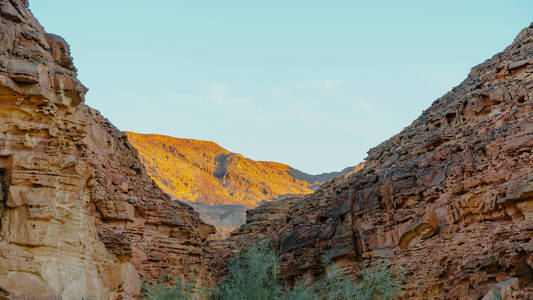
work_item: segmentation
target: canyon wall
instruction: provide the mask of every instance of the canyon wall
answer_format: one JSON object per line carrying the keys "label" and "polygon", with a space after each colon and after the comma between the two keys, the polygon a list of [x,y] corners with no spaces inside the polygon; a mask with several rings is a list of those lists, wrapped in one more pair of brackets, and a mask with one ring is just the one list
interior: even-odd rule
{"label": "canyon wall", "polygon": [[[510,47],[472,69],[466,80],[433,103],[420,117],[398,134],[369,151],[364,169],[345,178],[332,181],[313,194],[273,207],[269,204],[248,212],[249,221],[226,242],[226,247],[240,247],[248,242],[264,238],[270,240],[282,256],[281,275],[290,282],[305,275],[318,276],[334,265],[343,272],[355,277],[364,269],[380,261],[388,261],[395,270],[404,270],[407,280],[404,284],[403,297],[407,299],[480,299],[498,282],[514,283],[509,288],[515,299],[533,299],[533,28],[533,24],[521,31]],[[331,261],[332,265],[325,265],[324,261]]]}
{"label": "canyon wall", "polygon": [[96,111],[83,104],[87,89],[78,81],[68,46],[62,38],[45,32],[28,9],[28,2],[23,0],[0,1],[0,294],[22,299],[130,299],[139,293],[139,287],[145,281],[163,275],[182,276],[194,271],[198,281],[205,280],[203,257],[207,238],[213,231],[212,227],[203,223],[190,206],[172,201],[149,177],[137,157],[137,152],[128,142],[126,136],[115,128]]}

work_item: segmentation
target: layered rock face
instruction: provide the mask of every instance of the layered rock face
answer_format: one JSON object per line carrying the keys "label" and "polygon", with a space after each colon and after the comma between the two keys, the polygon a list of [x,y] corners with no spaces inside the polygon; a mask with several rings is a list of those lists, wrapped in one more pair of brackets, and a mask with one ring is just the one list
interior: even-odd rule
{"label": "layered rock face", "polygon": [[206,240],[214,228],[201,222],[191,207],[173,201],[151,181],[137,157],[137,152],[128,142],[126,137],[96,112],[83,104],[86,88],[78,81],[67,44],[60,37],[46,33],[29,11],[27,1],[21,0],[0,1],[0,266],[0,292],[21,299],[130,299],[137,295],[142,281],[166,274],[177,277],[196,270],[200,281],[204,276],[203,262]]}
{"label": "layered rock face", "polygon": [[331,182],[313,194],[288,204],[277,213],[267,207],[257,209],[250,213],[251,220],[231,237],[239,245],[261,238],[270,239],[283,257],[281,273],[288,280],[293,280],[305,274],[318,275],[327,268],[323,263],[325,256],[346,273],[353,275],[381,260],[389,261],[395,269],[403,269],[407,277],[403,297],[411,299],[478,299],[488,292],[491,285],[508,280],[517,283],[511,292],[516,299],[533,299],[533,28],[533,24],[521,32],[511,45],[502,52],[473,69],[466,80],[439,99],[416,120],[401,132],[370,151],[364,169],[345,178]]}
{"label": "layered rock face", "polygon": [[213,142],[177,138],[152,134],[148,135],[126,132],[129,140],[138,151],[141,159],[150,175],[164,190],[177,199],[190,203],[198,210],[205,221],[218,226],[232,226],[244,224],[244,212],[246,208],[256,207],[259,203],[292,194],[309,194],[321,184],[337,176],[343,176],[354,170],[352,166],[340,172],[326,173],[319,175],[312,175],[304,173],[284,164],[273,162],[254,161],[239,154],[230,152]]}

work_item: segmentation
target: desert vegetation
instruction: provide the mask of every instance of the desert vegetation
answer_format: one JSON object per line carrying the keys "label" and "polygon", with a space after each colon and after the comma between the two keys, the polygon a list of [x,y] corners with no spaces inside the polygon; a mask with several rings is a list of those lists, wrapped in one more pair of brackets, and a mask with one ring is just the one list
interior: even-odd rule
{"label": "desert vegetation", "polygon": [[[304,279],[296,282],[290,286],[285,285],[279,278],[279,270],[280,258],[277,253],[264,244],[252,246],[243,251],[228,264],[228,270],[227,274],[218,285],[209,289],[196,290],[193,283],[181,280],[170,280],[165,277],[165,283],[144,286],[143,291],[146,300],[195,299],[226,300],[268,300],[272,299],[287,300],[311,300],[318,299],[333,300],[356,299],[369,300],[380,299],[390,299],[401,292],[400,282],[404,279],[401,272],[391,272],[390,266],[385,263],[381,263],[374,267],[363,271],[361,277],[356,281],[343,275],[334,267],[320,278],[314,280]],[[326,258],[324,264],[330,263]]]}

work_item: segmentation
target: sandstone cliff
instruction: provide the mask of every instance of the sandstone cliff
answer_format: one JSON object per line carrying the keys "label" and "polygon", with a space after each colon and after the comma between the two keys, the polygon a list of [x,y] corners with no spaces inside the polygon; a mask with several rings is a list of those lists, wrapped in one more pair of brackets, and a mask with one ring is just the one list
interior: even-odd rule
{"label": "sandstone cliff", "polygon": [[58,36],[46,33],[29,11],[27,0],[0,1],[0,265],[0,292],[24,299],[130,299],[138,293],[141,282],[163,274],[184,275],[194,270],[199,273],[198,280],[203,280],[203,257],[207,238],[214,228],[201,222],[191,207],[173,201],[151,181],[137,157],[137,152],[128,142],[126,137],[98,113],[83,104],[86,88],[77,80],[68,45]]}
{"label": "sandstone cliff", "polygon": [[404,297],[408,299],[479,299],[489,291],[491,285],[514,278],[515,285],[512,289],[515,299],[533,299],[533,37],[533,24],[521,32],[511,45],[502,52],[474,68],[465,81],[437,100],[418,119],[395,136],[369,151],[364,169],[343,179],[334,180],[313,194],[296,199],[288,199],[280,207],[267,204],[249,212],[249,221],[222,246],[236,247],[261,238],[269,238],[283,257],[281,273],[289,281],[305,275],[317,275],[325,271],[324,256],[345,272],[353,275],[381,260],[389,261],[395,268],[402,268],[407,276]]}
{"label": "sandstone cliff", "polygon": [[350,167],[340,172],[326,173],[317,176],[304,173],[284,164],[273,162],[254,161],[239,154],[233,153],[212,142],[177,138],[152,134],[148,135],[126,132],[130,142],[139,152],[140,157],[150,175],[164,190],[177,199],[190,203],[198,210],[205,221],[218,226],[241,225],[244,221],[244,212],[246,208],[256,207],[259,203],[293,194],[309,194],[321,184],[337,176],[343,176],[352,171],[355,167]]}

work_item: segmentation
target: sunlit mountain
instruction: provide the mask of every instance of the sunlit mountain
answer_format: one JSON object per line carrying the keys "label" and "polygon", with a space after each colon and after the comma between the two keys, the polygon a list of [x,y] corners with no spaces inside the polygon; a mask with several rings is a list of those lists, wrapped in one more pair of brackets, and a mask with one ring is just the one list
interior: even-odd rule
{"label": "sunlit mountain", "polygon": [[291,194],[307,194],[312,192],[322,183],[335,177],[349,173],[355,167],[350,167],[338,172],[328,173],[317,175],[310,175],[295,169],[288,165],[275,162],[255,161],[237,153],[233,153],[213,142],[178,138],[153,134],[139,134],[131,132],[126,132],[130,142],[138,150],[140,158],[152,179],[168,193],[178,200],[190,203],[200,212],[203,219],[216,225],[226,226],[244,223],[244,209],[254,207],[264,201],[273,200]]}

